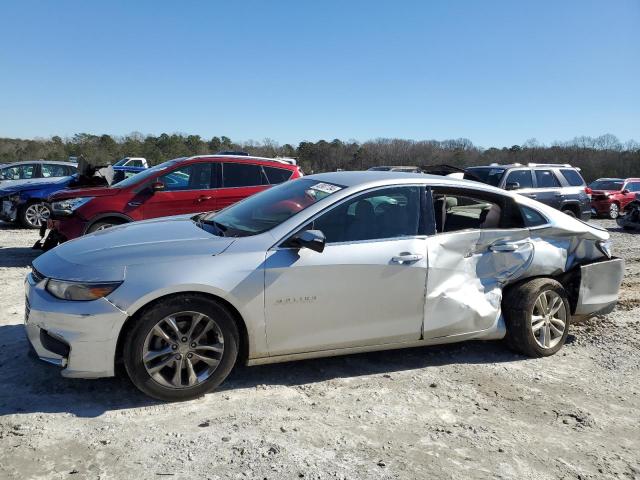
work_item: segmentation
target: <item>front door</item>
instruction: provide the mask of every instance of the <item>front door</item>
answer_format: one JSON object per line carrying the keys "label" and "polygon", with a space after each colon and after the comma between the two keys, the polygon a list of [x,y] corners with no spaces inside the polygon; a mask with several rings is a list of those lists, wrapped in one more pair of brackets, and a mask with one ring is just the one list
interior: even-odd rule
{"label": "front door", "polygon": [[421,336],[424,308],[427,266],[426,237],[422,231],[420,200],[421,188],[415,185],[377,189],[345,201],[322,214],[305,227],[323,231],[327,239],[325,250],[321,253],[305,249],[275,248],[267,254],[265,273],[265,305],[268,347],[271,355],[277,355],[418,340]]}
{"label": "front door", "polygon": [[429,269],[423,338],[428,339],[474,333],[489,329],[495,325],[501,313],[502,288],[508,280],[512,280],[525,270],[533,256],[533,246],[529,239],[529,231],[524,226],[518,212],[514,212],[515,205],[509,198],[470,190],[434,189],[434,208],[436,216],[437,233],[427,239]]}
{"label": "front door", "polygon": [[143,215],[145,219],[174,215],[211,211],[216,210],[215,197],[215,164],[209,163],[193,163],[175,169],[157,178],[156,181],[164,184],[164,189],[151,193],[146,191],[138,195],[133,201],[141,204],[143,211]]}

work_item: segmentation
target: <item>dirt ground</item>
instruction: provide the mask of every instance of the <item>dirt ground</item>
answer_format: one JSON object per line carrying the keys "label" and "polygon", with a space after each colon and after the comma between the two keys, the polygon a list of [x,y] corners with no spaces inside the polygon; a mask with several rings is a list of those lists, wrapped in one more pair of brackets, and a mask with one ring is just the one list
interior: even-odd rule
{"label": "dirt ground", "polygon": [[601,221],[613,234],[615,253],[628,261],[620,305],[612,315],[572,327],[567,345],[554,357],[532,360],[513,354],[499,342],[476,342],[237,369],[218,391],[197,400],[179,404],[161,404],[145,398],[125,379],[71,380],[60,377],[56,368],[29,358],[22,325],[24,304],[23,279],[36,252],[30,249],[38,233],[0,225],[0,479],[161,479],[242,479],[489,478],[539,479],[640,478],[640,235],[620,232],[613,222]]}

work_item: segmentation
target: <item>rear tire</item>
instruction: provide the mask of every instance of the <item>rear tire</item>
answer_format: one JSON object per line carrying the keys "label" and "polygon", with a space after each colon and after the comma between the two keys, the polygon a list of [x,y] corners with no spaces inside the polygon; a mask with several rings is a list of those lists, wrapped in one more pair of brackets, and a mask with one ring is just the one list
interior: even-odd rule
{"label": "rear tire", "polygon": [[505,338],[510,348],[529,357],[540,357],[553,355],[562,347],[566,340],[571,319],[570,308],[566,292],[560,282],[547,278],[536,278],[518,285],[508,290],[503,299],[503,312],[507,328],[507,334]]}
{"label": "rear tire", "polygon": [[562,212],[569,216],[573,218],[577,218],[577,216],[575,212],[571,209],[569,208],[565,208],[567,209],[563,209]]}
{"label": "rear tire", "polygon": [[222,304],[210,298],[193,294],[185,294],[169,298],[156,304],[142,314],[125,338],[123,357],[126,370],[134,385],[145,394],[163,401],[182,401],[197,398],[213,390],[228,376],[237,359],[239,347],[239,332],[233,316]]}

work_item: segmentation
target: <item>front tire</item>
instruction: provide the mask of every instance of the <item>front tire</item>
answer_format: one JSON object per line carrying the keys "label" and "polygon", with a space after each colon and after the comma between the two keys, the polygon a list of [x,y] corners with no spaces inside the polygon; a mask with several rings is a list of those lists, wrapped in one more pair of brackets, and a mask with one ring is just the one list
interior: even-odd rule
{"label": "front tire", "polygon": [[27,228],[38,229],[44,224],[45,224],[50,215],[50,210],[48,205],[44,202],[40,202],[34,201],[21,208],[19,212],[19,220],[22,225]]}
{"label": "front tire", "polygon": [[610,219],[617,219],[620,215],[620,209],[618,204],[614,203],[612,203],[609,208],[609,210],[608,215]]}
{"label": "front tire", "polygon": [[105,220],[96,222],[90,226],[87,230],[87,234],[107,229],[117,225],[120,225],[124,222],[113,220]]}
{"label": "front tire", "polygon": [[507,328],[506,342],[512,349],[530,357],[540,357],[554,355],[565,343],[571,319],[570,308],[566,292],[560,282],[547,278],[537,278],[518,285],[508,291],[503,300],[503,311]]}
{"label": "front tire", "polygon": [[569,216],[573,218],[577,218],[577,216],[575,212],[571,209],[569,208],[565,208],[567,209],[563,209],[562,212]]}
{"label": "front tire", "polygon": [[179,295],[160,302],[143,313],[125,339],[123,355],[126,371],[136,387],[149,396],[165,401],[183,401],[199,397],[213,390],[228,376],[237,359],[239,347],[239,332],[233,317],[223,305],[212,299],[197,295]]}

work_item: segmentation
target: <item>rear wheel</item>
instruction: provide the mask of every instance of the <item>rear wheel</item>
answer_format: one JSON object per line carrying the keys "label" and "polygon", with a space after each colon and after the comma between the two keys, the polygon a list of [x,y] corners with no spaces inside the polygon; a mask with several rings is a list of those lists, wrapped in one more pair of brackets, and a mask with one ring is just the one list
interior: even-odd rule
{"label": "rear wheel", "polygon": [[50,210],[47,204],[43,202],[31,202],[21,209],[19,213],[19,219],[21,224],[27,228],[38,229],[44,224],[45,224],[50,215]]}
{"label": "rear wheel", "polygon": [[613,219],[617,219],[620,215],[620,209],[618,204],[616,203],[612,203],[609,208],[609,213],[608,211],[609,218]]}
{"label": "rear wheel", "polygon": [[565,342],[568,332],[571,317],[568,299],[565,291],[561,284],[554,280],[546,278],[537,278],[521,284],[508,291],[503,300],[503,311],[507,327],[506,341],[512,349],[531,357],[549,356],[555,354]]}
{"label": "rear wheel", "polygon": [[144,393],[160,400],[175,401],[194,399],[212,390],[225,379],[233,367],[238,356],[239,334],[235,321],[226,308],[214,300],[196,295],[180,295],[161,302],[143,313],[125,339],[124,360],[126,370],[133,383]]}
{"label": "rear wheel", "polygon": [[561,211],[570,217],[577,218],[577,216],[575,212],[571,209],[570,208],[566,208]]}

